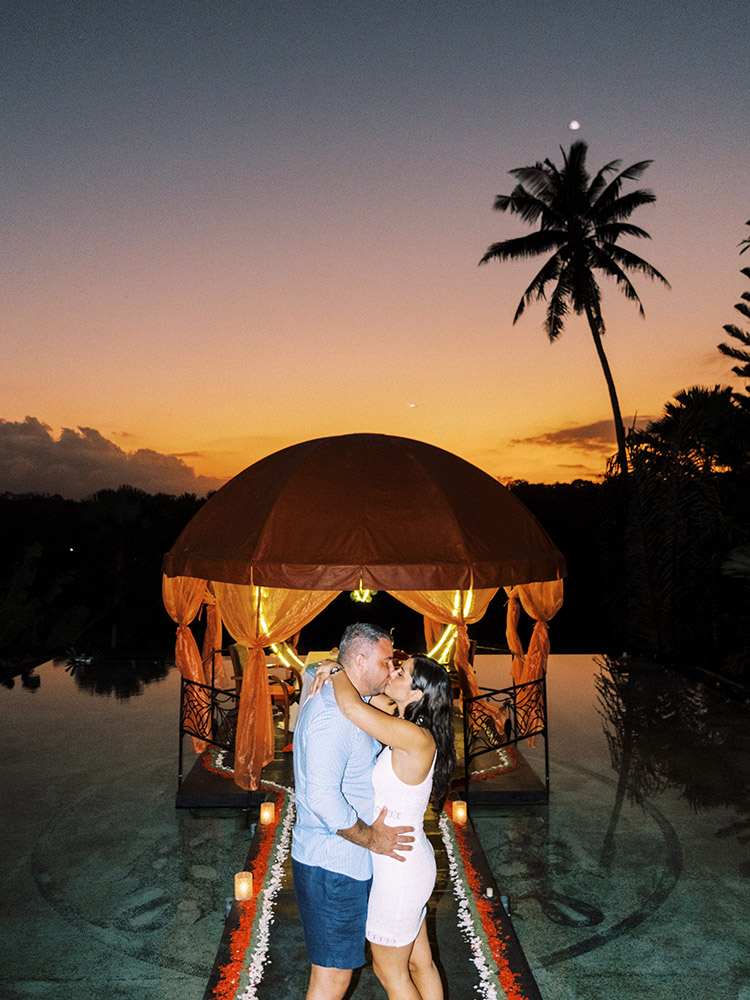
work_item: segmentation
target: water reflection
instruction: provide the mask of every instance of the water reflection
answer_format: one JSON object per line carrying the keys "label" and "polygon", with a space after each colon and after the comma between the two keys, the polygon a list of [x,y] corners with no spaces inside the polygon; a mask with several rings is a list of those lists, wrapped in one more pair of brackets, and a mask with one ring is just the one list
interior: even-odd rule
{"label": "water reflection", "polygon": [[595,678],[599,706],[613,769],[618,773],[617,795],[601,861],[606,864],[611,854],[614,832],[624,798],[637,805],[667,789],[678,790],[696,813],[723,806],[737,810],[739,820],[716,832],[716,836],[736,835],[740,842],[746,841],[750,832],[750,777],[746,769],[750,743],[743,713],[701,683],[670,670],[658,668],[650,661],[625,657],[617,659],[605,656],[595,660],[600,670]]}
{"label": "water reflection", "polygon": [[15,687],[17,676],[20,676],[21,685],[25,690],[35,691],[41,686],[41,678],[36,672],[36,668],[22,671],[20,675],[5,677],[0,681],[0,685],[10,690]]}
{"label": "water reflection", "polygon": [[127,660],[100,660],[84,657],[75,657],[64,660],[55,661],[55,666],[62,666],[74,679],[77,687],[94,695],[114,696],[118,699],[127,699],[142,694],[147,685],[164,679],[173,667],[166,659],[154,660],[131,659]]}
{"label": "water reflection", "polygon": [[71,653],[64,658],[55,659],[38,667],[19,669],[0,678],[0,686],[12,691],[19,682],[23,689],[34,692],[40,689],[47,665],[71,675],[76,687],[93,695],[112,696],[120,700],[125,700],[143,693],[147,685],[164,680],[175,665],[168,657],[156,659],[100,659]]}

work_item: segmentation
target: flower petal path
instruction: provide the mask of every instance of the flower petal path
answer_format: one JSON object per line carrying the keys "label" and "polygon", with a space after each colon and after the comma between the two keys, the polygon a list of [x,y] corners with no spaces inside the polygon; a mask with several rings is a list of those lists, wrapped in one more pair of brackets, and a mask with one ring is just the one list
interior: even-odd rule
{"label": "flower petal path", "polygon": [[[452,807],[450,802],[439,817],[428,814],[427,831],[435,849],[438,868],[437,885],[428,908],[428,931],[436,958],[447,983],[446,997],[450,1000],[540,1000],[539,993],[471,824],[455,826],[449,816]],[[284,1000],[305,996],[308,974],[307,957],[293,889],[290,858],[291,832],[294,819],[293,789],[264,781],[267,797],[276,803],[276,823],[267,826],[257,825],[248,853],[245,869],[253,872],[256,893],[251,901],[232,903],[204,1000]],[[355,974],[353,995],[361,1000],[382,1000],[384,993],[369,963]]]}

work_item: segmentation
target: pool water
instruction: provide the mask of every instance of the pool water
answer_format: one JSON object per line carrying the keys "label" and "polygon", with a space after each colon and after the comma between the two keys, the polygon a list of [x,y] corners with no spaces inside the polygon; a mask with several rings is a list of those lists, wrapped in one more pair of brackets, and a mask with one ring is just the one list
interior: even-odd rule
{"label": "pool water", "polygon": [[146,685],[138,697],[100,696],[78,686],[62,666],[49,663],[35,671],[41,682],[35,691],[17,682],[12,691],[0,686],[0,745],[2,752],[0,838],[5,859],[0,884],[0,994],[5,1000],[38,997],[72,1000],[202,998],[223,930],[225,899],[233,894],[233,874],[243,867],[250,835],[247,815],[201,816],[174,810],[177,775],[179,676],[173,669],[162,680]]}
{"label": "pool water", "polygon": [[[647,662],[575,656],[552,656],[548,676],[550,726],[551,792],[549,806],[473,810],[472,818],[497,881],[509,898],[514,926],[544,998],[700,998],[704,1000],[750,1000],[750,713],[747,705],[729,701],[710,688]],[[524,754],[539,757],[539,747]]]}
{"label": "pool water", "polygon": [[[750,710],[707,688],[650,664],[618,664],[590,656],[552,656],[549,671],[551,794],[549,806],[476,807],[471,814],[501,891],[508,896],[515,927],[545,1000],[699,997],[703,1000],[750,1000]],[[252,818],[246,814],[188,813],[174,809],[177,774],[179,678],[175,671],[126,669],[108,696],[107,672],[78,670],[77,678],[51,662],[36,670],[39,685],[0,687],[0,747],[2,751],[0,833],[4,861],[0,878],[0,996],[7,1000],[54,996],[58,1000],[146,1000],[201,1000],[222,932],[225,902],[246,856]],[[543,767],[542,744],[522,751],[534,768]]]}

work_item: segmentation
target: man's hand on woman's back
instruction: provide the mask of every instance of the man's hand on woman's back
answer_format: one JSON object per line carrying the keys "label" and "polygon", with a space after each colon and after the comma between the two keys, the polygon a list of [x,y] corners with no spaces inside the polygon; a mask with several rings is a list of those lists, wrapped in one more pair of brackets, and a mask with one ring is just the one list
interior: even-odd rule
{"label": "man's hand on woman's back", "polygon": [[365,847],[373,853],[380,854],[402,862],[406,860],[398,851],[412,851],[414,826],[404,826],[398,827],[386,825],[385,820],[387,812],[385,805],[371,827],[359,820],[350,828],[337,831],[338,835],[359,845]]}

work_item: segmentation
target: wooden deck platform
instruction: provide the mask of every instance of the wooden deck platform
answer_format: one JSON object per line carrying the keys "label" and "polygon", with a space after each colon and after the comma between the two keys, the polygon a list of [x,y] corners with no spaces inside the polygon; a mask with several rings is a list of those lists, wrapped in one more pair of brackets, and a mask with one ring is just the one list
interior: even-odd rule
{"label": "wooden deck platform", "polygon": [[[467,800],[470,804],[485,805],[500,805],[516,803],[539,803],[548,800],[545,784],[526,760],[518,746],[496,751],[492,751],[472,763]],[[259,804],[265,796],[265,791],[248,792],[236,785],[231,776],[231,755],[224,764],[217,766],[216,755],[209,752],[197,758],[178,788],[176,796],[176,807],[192,809],[209,808],[233,808],[246,809]],[[293,787],[293,773],[292,752],[283,745],[282,729],[277,729],[274,760],[263,771],[262,780],[286,787]],[[461,716],[457,711],[454,718],[457,760],[451,794],[460,798],[464,797],[463,731]]]}

